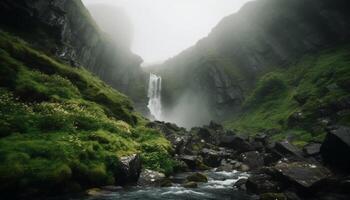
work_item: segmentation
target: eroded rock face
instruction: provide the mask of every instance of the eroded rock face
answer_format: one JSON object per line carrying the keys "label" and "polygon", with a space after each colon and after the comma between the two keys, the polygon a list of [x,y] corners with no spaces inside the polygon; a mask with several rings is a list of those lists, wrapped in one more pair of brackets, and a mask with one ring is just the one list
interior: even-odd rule
{"label": "eroded rock face", "polygon": [[346,170],[344,171],[350,172],[350,128],[348,127],[334,127],[329,130],[325,140],[322,145],[321,148],[321,154],[325,162],[334,168],[339,169]]}
{"label": "eroded rock face", "polygon": [[[19,36],[37,48],[49,54],[54,55],[62,61],[76,67],[81,65],[118,90],[129,95],[136,103],[144,103],[140,97],[140,93],[144,93],[146,99],[146,90],[139,90],[135,89],[145,87],[146,79],[140,67],[142,60],[139,56],[135,55],[125,46],[111,39],[100,31],[98,27],[81,1],[82,0],[39,0],[35,1],[27,0],[14,1],[10,0],[4,0],[0,2],[0,28],[4,30],[8,30],[13,34]],[[125,30],[120,30],[123,35]],[[134,94],[136,90],[138,94]]]}

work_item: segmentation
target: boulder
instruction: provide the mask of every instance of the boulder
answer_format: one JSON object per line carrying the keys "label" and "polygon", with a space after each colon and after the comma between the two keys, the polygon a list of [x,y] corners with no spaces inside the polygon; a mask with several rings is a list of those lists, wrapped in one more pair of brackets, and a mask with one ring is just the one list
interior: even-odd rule
{"label": "boulder", "polygon": [[140,177],[138,181],[138,185],[143,186],[160,186],[162,182],[163,179],[165,179],[165,174],[158,172],[146,169],[141,171]]}
{"label": "boulder", "polygon": [[225,147],[233,149],[240,153],[246,152],[254,150],[254,149],[245,137],[241,136],[231,135],[225,135],[221,137],[219,145],[223,147]]}
{"label": "boulder", "polygon": [[252,170],[257,169],[263,166],[264,166],[264,159],[262,155],[259,152],[255,151],[250,151],[252,152],[248,152],[240,154],[240,161],[246,165]]}
{"label": "boulder", "polygon": [[222,160],[230,157],[231,155],[231,153],[222,148],[218,150],[216,150],[204,148],[200,153],[203,158],[203,163],[211,167],[216,167],[220,166]]}
{"label": "boulder", "polygon": [[282,193],[265,193],[260,195],[260,200],[288,200],[286,196]]}
{"label": "boulder", "polygon": [[207,176],[201,173],[197,172],[198,173],[195,173],[191,175],[186,178],[187,182],[208,182],[208,180]]}
{"label": "boulder", "polygon": [[309,157],[311,156],[315,156],[320,154],[320,152],[321,144],[319,143],[312,143],[308,144],[303,147],[303,151],[305,155]]}
{"label": "boulder", "polygon": [[252,174],[248,179],[246,185],[247,191],[248,191],[255,194],[260,194],[273,192],[277,192],[281,191],[281,187],[279,183],[277,181],[273,180],[272,176],[269,175],[264,173],[254,173],[256,174]]}
{"label": "boulder", "polygon": [[199,156],[187,155],[183,155],[179,157],[180,160],[186,163],[186,164],[190,170],[205,170],[209,168],[207,166],[203,164],[202,158]]}
{"label": "boulder", "polygon": [[326,163],[332,167],[332,168],[344,170],[350,173],[350,129],[349,127],[339,126],[341,127],[336,127],[329,129],[326,137],[321,147],[321,155],[325,163]]}
{"label": "boulder", "polygon": [[284,184],[290,186],[294,186],[301,191],[308,191],[315,184],[327,178],[331,174],[328,170],[322,166],[316,163],[309,163],[301,161],[297,162],[279,162],[274,168],[276,173],[276,177],[279,177]]}
{"label": "boulder", "polygon": [[123,185],[136,184],[139,178],[141,171],[142,164],[141,163],[141,159],[139,154],[133,154],[133,155],[125,157],[120,158],[120,164],[119,169],[116,173],[117,177],[117,184],[119,185]]}
{"label": "boulder", "polygon": [[281,155],[283,156],[281,157],[285,157],[292,158],[290,157],[301,159],[303,159],[303,155],[301,150],[300,150],[296,147],[287,141],[283,141],[281,142],[277,142],[274,147],[274,150]]}
{"label": "boulder", "polygon": [[187,182],[182,185],[184,188],[197,188],[198,186],[199,185],[195,182]]}
{"label": "boulder", "polygon": [[234,185],[234,187],[235,187],[240,190],[246,190],[246,186],[247,180],[246,178],[242,178],[238,180]]}

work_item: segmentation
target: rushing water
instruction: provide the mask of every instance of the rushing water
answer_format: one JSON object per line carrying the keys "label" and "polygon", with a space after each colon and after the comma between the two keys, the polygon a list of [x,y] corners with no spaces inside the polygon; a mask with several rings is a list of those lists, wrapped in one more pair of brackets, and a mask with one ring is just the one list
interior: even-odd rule
{"label": "rushing water", "polygon": [[150,73],[149,83],[148,92],[148,99],[149,97],[148,107],[152,115],[158,120],[160,120],[162,112],[161,99],[161,84],[162,80],[161,77],[154,74]]}
{"label": "rushing water", "polygon": [[[104,192],[103,195],[92,197],[72,199],[70,200],[160,200],[164,199],[169,200],[227,200],[250,200],[255,199],[243,192],[236,190],[233,186],[236,181],[240,179],[249,176],[245,173],[237,172],[238,171],[230,172],[216,172],[210,171],[205,173],[209,179],[208,183],[204,183],[200,184],[198,188],[192,189],[181,187],[181,184],[176,184],[172,187],[165,188],[151,187],[144,188],[142,187],[133,187],[125,189],[115,192]],[[183,180],[189,174],[183,173],[184,174],[179,174],[174,177],[174,182]]]}

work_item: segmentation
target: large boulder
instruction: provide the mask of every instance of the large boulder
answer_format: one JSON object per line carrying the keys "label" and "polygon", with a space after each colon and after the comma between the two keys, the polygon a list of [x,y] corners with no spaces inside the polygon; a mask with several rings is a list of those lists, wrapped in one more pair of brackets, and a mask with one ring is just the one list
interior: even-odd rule
{"label": "large boulder", "polygon": [[301,150],[300,150],[289,142],[287,141],[280,141],[282,142],[277,142],[274,147],[275,152],[276,152],[282,156],[283,157],[294,158],[299,159],[303,159],[303,154]]}
{"label": "large boulder", "polygon": [[251,151],[255,150],[249,142],[248,139],[242,136],[232,135],[225,135],[221,137],[219,146],[230,148],[235,150],[240,153]]}
{"label": "large boulder", "polygon": [[277,181],[273,180],[273,177],[267,174],[263,173],[253,173],[248,179],[246,183],[246,185],[247,191],[256,194],[258,194],[278,192],[282,191],[282,189],[281,185]]}
{"label": "large boulder", "polygon": [[209,168],[203,163],[203,161],[202,157],[193,155],[183,155],[178,158],[185,163],[187,163],[186,164],[190,170],[205,170]]}
{"label": "large boulder", "polygon": [[251,151],[251,152],[242,153],[240,156],[240,161],[246,165],[252,170],[257,169],[264,166],[264,158],[259,152],[255,151]]}
{"label": "large boulder", "polygon": [[138,181],[138,185],[143,186],[160,186],[165,178],[166,177],[165,174],[158,172],[146,169],[144,170],[142,170]]}
{"label": "large boulder", "polygon": [[190,175],[186,178],[187,182],[204,182],[202,183],[208,182],[208,180],[207,176],[201,173],[198,172]]}
{"label": "large boulder", "polygon": [[208,166],[213,167],[218,167],[221,165],[221,161],[224,159],[229,158],[232,154],[232,152],[225,150],[227,149],[221,148],[217,150],[216,150],[204,148],[205,149],[202,149],[201,153],[200,153],[203,158],[203,162]]}
{"label": "large boulder", "polygon": [[136,184],[139,178],[141,171],[142,166],[141,159],[139,154],[133,154],[133,155],[125,157],[120,158],[120,164],[119,169],[117,173],[117,184],[119,185],[123,185]]}
{"label": "large boulder", "polygon": [[312,156],[316,156],[320,154],[320,152],[321,144],[319,143],[312,143],[308,144],[303,147],[303,151],[306,156],[308,157]]}
{"label": "large boulder", "polygon": [[303,192],[305,191],[309,191],[311,188],[313,186],[319,182],[329,177],[330,173],[327,169],[320,165],[316,163],[309,163],[301,161],[296,162],[280,162],[274,167],[276,175],[275,176],[279,178],[285,185],[291,186],[295,186],[298,190]]}
{"label": "large boulder", "polygon": [[350,172],[350,128],[341,126],[342,127],[335,127],[331,129],[328,130],[328,133],[321,147],[321,154],[323,159],[325,163],[329,164],[333,168],[345,170],[345,171]]}

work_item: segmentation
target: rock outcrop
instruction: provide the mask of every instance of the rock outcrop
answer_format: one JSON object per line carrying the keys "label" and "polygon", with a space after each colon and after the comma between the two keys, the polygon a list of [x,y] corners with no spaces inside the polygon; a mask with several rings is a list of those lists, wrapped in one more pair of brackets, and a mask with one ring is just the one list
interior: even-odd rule
{"label": "rock outcrop", "polygon": [[[146,79],[140,67],[142,60],[139,56],[133,54],[128,47],[118,41],[112,39],[101,31],[88,12],[80,0],[40,0],[36,1],[24,0],[14,1],[8,0],[0,1],[0,29],[10,32],[22,38],[37,48],[48,53],[65,62],[73,66],[82,66],[97,75],[104,81],[120,91],[130,96],[138,105],[145,104],[146,92],[145,86]],[[120,30],[122,36],[124,30]]]}
{"label": "rock outcrop", "polygon": [[[255,84],[256,80],[270,68],[276,66],[282,68],[307,53],[314,52],[331,45],[348,41],[350,37],[350,14],[346,8],[350,7],[348,0],[311,0],[306,3],[302,0],[260,0],[247,3],[240,11],[222,20],[212,31],[209,36],[201,40],[194,46],[186,50],[177,56],[167,61],[160,67],[154,67],[156,71],[163,76],[164,106],[178,106],[176,99],[189,92],[201,97],[203,102],[207,102],[206,106],[211,106],[212,117],[223,118],[228,115],[238,114],[243,100]],[[199,111],[197,108],[191,112]]]}

